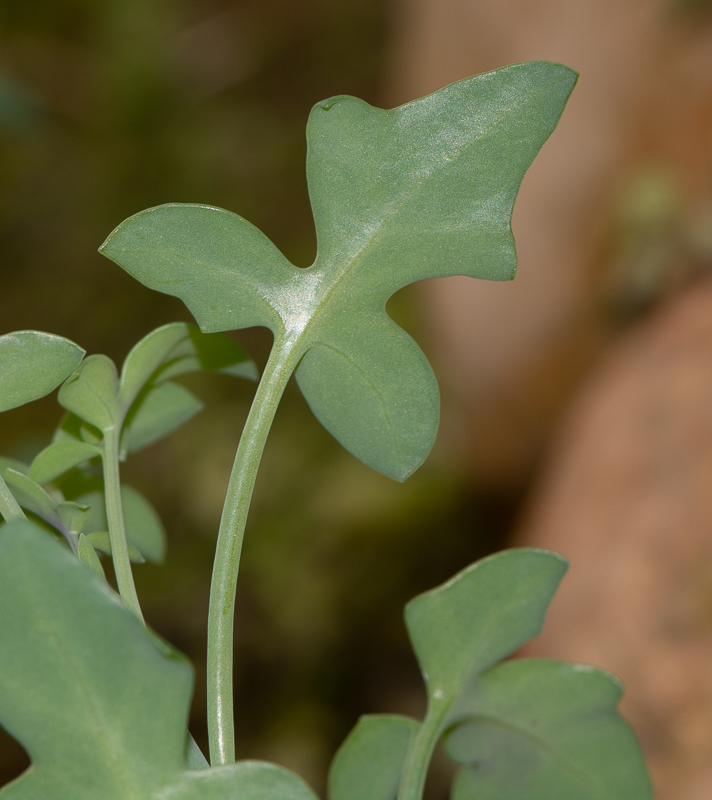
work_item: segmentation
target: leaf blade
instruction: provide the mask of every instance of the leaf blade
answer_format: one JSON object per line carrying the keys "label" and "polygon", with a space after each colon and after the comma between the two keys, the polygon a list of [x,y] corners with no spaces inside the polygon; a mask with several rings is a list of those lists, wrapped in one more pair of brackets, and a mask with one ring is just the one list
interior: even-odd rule
{"label": "leaf blade", "polygon": [[363,715],[335,755],[329,773],[329,800],[395,800],[409,743],[420,724],[415,719],[399,715]]}
{"label": "leaf blade", "polygon": [[637,742],[616,708],[622,688],[613,676],[593,668],[542,659],[518,659],[500,664],[482,675],[468,698],[467,719],[446,737],[446,750],[457,762],[477,766],[462,770],[454,782],[453,800],[569,800],[574,797],[584,800],[650,800],[652,793],[650,782]]}
{"label": "leaf blade", "polygon": [[51,392],[77,368],[85,354],[84,350],[70,340],[52,334],[35,331],[18,331],[0,336],[0,412],[11,409],[40,398]]}

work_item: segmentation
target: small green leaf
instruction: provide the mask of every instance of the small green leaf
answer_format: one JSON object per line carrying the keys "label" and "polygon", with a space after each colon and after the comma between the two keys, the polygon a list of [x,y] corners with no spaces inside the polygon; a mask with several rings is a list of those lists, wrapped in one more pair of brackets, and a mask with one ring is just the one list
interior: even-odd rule
{"label": "small green leaf", "polygon": [[546,610],[567,567],[567,562],[556,554],[541,550],[518,548],[501,552],[477,562],[464,570],[442,586],[420,595],[408,603],[405,613],[406,625],[426,682],[429,698],[452,705],[469,683],[482,671],[502,659],[541,631]]}
{"label": "small green leaf", "polygon": [[153,331],[136,344],[124,361],[120,381],[120,395],[123,406],[127,409],[148,382],[164,381],[170,377],[202,369],[224,372],[234,375],[253,379],[257,378],[256,367],[239,344],[225,334],[202,334],[196,325],[180,322],[167,324]]}
{"label": "small green leaf", "polygon": [[3,476],[12,493],[21,507],[33,513],[50,524],[58,530],[63,530],[62,521],[55,507],[55,502],[43,488],[29,477],[10,468],[3,471]]}
{"label": "small green leaf", "polygon": [[145,559],[153,563],[160,564],[164,561],[166,549],[166,533],[159,516],[151,504],[141,493],[129,486],[124,484],[121,488],[121,496],[127,537],[127,541],[139,551]]}
{"label": "small green leaf", "polygon": [[77,368],[85,354],[84,350],[69,340],[52,334],[35,331],[20,331],[0,336],[0,411],[4,411],[43,397],[57,387],[71,372]]}
{"label": "small green leaf", "polygon": [[93,570],[100,578],[105,579],[105,574],[102,567],[94,547],[84,534],[80,534],[78,538],[78,557]]}
{"label": "small green leaf", "polygon": [[78,416],[72,413],[67,413],[62,418],[59,425],[55,430],[52,439],[52,444],[69,441],[75,441],[98,445],[102,443],[102,432],[94,426],[87,423]]}
{"label": "small green leaf", "polygon": [[33,461],[29,471],[29,476],[39,484],[49,483],[70,469],[102,454],[99,448],[86,442],[69,439],[53,443],[39,453]]}
{"label": "small green leaf", "polygon": [[[109,531],[96,531],[86,534],[82,534],[82,538],[87,542],[95,549],[107,555],[112,555],[110,536]],[[138,551],[136,547],[129,543],[127,546],[130,560],[135,563],[144,563],[145,559],[142,554]]]}
{"label": "small green leaf", "polygon": [[63,407],[100,430],[105,431],[119,425],[122,417],[118,399],[118,375],[113,361],[104,355],[92,355],[85,359],[79,368],[68,378],[59,391],[58,400]]}
{"label": "small green leaf", "polygon": [[218,208],[173,204],[150,209],[126,220],[107,239],[100,251],[149,287],[181,298],[208,333],[264,324],[274,332],[276,351],[283,360],[299,363],[298,379],[306,399],[326,428],[362,461],[401,481],[423,462],[433,442],[438,423],[439,406],[435,383],[424,356],[386,317],[385,303],[397,289],[420,279],[457,274],[497,280],[512,279],[516,263],[510,216],[523,175],[555,126],[576,80],[576,73],[563,65],[533,61],[469,78],[395,109],[383,111],[353,97],[338,97],[316,104],[309,117],[307,175],[318,241],[317,259],[309,269],[296,269],[262,233],[240,217]]}
{"label": "small green leaf", "polygon": [[650,782],[637,742],[616,708],[621,692],[619,681],[599,670],[555,661],[522,659],[503,663],[485,672],[468,693],[465,722],[455,728],[446,738],[446,751],[459,763],[471,765],[456,777],[452,794],[453,800],[620,800],[649,800],[653,797]]}
{"label": "small green leaf", "polygon": [[[164,561],[167,544],[165,530],[155,509],[141,493],[124,483],[121,487],[121,496],[127,540],[146,560],[158,564]],[[84,482],[84,488],[73,497],[74,502],[90,507],[91,515],[83,530],[87,534],[106,531],[108,525],[107,521],[102,479],[96,475]],[[104,551],[109,553],[111,549]]]}
{"label": "small green leaf", "polygon": [[86,525],[91,515],[91,510],[89,506],[81,505],[71,501],[63,501],[57,503],[55,507],[58,516],[61,522],[61,531],[68,533],[78,533],[82,531]]}
{"label": "small green leaf", "polygon": [[363,715],[335,755],[329,774],[329,800],[396,800],[403,766],[411,737],[419,727],[419,723],[411,718],[398,715]]}
{"label": "small green leaf", "polygon": [[9,468],[26,475],[29,473],[29,465],[17,459],[1,456],[0,457],[0,473],[4,473],[5,469]]}
{"label": "small green leaf", "polygon": [[121,435],[121,449],[123,453],[135,452],[152,444],[171,433],[193,417],[203,409],[204,405],[192,392],[176,383],[168,382],[148,386],[137,398],[127,416]]}

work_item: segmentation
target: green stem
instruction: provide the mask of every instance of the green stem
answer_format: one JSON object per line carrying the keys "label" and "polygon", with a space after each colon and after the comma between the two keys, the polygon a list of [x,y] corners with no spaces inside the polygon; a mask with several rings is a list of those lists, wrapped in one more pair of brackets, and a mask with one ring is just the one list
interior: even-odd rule
{"label": "green stem", "polygon": [[110,538],[112,559],[120,596],[128,608],[143,622],[143,618],[134,583],[129,556],[123,516],[120,488],[119,459],[119,429],[111,429],[104,432],[104,441],[103,464],[107,518]]}
{"label": "green stem", "polygon": [[428,769],[433,752],[442,732],[442,727],[449,710],[450,702],[432,700],[429,704],[427,714],[417,733],[411,740],[406,757],[397,800],[422,800]]}
{"label": "green stem", "polygon": [[241,552],[249,506],[262,453],[278,404],[299,357],[296,348],[281,340],[276,340],[266,366],[241,436],[231,474],[217,540],[211,587],[208,627],[207,666],[208,679],[207,692],[210,758],[212,766],[234,763],[235,758],[233,694],[233,631],[236,588]]}
{"label": "green stem", "polygon": [[6,522],[17,520],[25,520],[26,516],[5,483],[4,479],[0,475],[0,513]]}

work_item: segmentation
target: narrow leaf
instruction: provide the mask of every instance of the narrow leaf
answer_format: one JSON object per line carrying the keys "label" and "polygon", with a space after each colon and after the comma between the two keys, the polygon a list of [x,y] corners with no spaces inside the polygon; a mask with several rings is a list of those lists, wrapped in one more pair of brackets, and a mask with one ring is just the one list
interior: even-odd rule
{"label": "narrow leaf", "polygon": [[446,737],[446,750],[457,761],[471,766],[459,772],[454,784],[452,800],[629,800],[652,800],[652,790],[640,749],[630,729],[615,709],[621,693],[620,683],[611,676],[593,668],[546,660],[522,659],[503,663],[484,673],[469,693],[467,704],[468,719]]}
{"label": "narrow leaf", "polygon": [[149,386],[146,391],[141,393],[135,402],[126,418],[121,437],[121,449],[123,453],[135,452],[152,444],[171,433],[193,417],[204,408],[203,403],[191,392],[178,384],[168,382]]}
{"label": "narrow leaf", "polygon": [[[82,538],[91,545],[94,549],[107,555],[112,555],[110,536],[109,531],[96,531],[86,534],[82,534]],[[145,559],[135,546],[129,543],[127,546],[130,560],[135,563],[144,563]]]}
{"label": "narrow leaf", "polygon": [[85,442],[69,439],[64,441],[59,441],[50,445],[39,453],[33,461],[29,471],[29,476],[39,484],[49,483],[70,469],[91,459],[101,455],[102,451],[94,445]]}
{"label": "narrow leaf", "polygon": [[164,561],[167,543],[165,530],[158,514],[143,494],[125,484],[121,488],[121,496],[128,543],[133,546],[150,562],[160,564]]}
{"label": "narrow leaf", "polygon": [[20,331],[0,336],[0,412],[16,407],[45,396],[59,385],[80,363],[85,353],[83,349],[69,340],[52,334],[35,331]]}
{"label": "narrow leaf", "polygon": [[120,395],[123,406],[127,409],[148,382],[164,381],[171,377],[200,369],[218,371],[253,379],[257,377],[256,367],[239,344],[225,334],[202,334],[196,325],[179,322],[166,325],[153,331],[136,344],[123,363],[120,381]]}
{"label": "narrow leaf", "polygon": [[329,800],[396,800],[402,771],[410,740],[419,727],[419,723],[412,718],[396,715],[367,715],[361,717],[334,757],[329,774]]}
{"label": "narrow leaf", "polygon": [[93,355],[88,357],[61,387],[58,397],[60,404],[65,408],[90,424],[103,431],[120,424],[121,414],[118,399],[118,375],[113,361],[104,355]]}
{"label": "narrow leaf", "polygon": [[97,574],[100,578],[104,579],[105,575],[99,559],[97,555],[94,547],[85,535],[80,534],[78,538],[78,557]]}
{"label": "narrow leaf", "polygon": [[[121,487],[122,506],[128,543],[133,547],[148,561],[159,564],[163,562],[167,546],[165,530],[155,509],[141,493],[124,483]],[[106,512],[102,478],[95,476],[88,481],[80,482],[84,489],[74,496],[74,501],[90,508],[90,516],[83,530],[87,534],[107,531]],[[110,548],[104,552],[110,553]]]}
{"label": "narrow leaf", "polygon": [[8,467],[2,474],[12,493],[21,507],[35,514],[59,530],[63,530],[62,521],[55,507],[55,503],[48,493],[38,484],[29,477]]}

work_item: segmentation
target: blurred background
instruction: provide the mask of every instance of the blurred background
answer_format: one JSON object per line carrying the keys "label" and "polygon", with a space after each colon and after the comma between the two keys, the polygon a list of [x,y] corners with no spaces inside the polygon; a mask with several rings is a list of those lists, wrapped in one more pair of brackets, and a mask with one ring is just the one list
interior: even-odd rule
{"label": "blurred background", "polygon": [[[304,174],[304,128],[311,105],[334,94],[350,94],[389,108],[473,74],[531,58],[562,61],[582,73],[563,120],[524,181],[513,219],[521,265],[513,285],[456,278],[425,281],[390,300],[389,313],[421,343],[440,381],[444,401],[441,433],[429,461],[402,486],[369,470],[340,448],[317,424],[295,386],[288,389],[266,452],[253,505],[238,593],[236,679],[238,756],[273,760],[298,771],[323,795],[329,759],[361,712],[423,713],[424,695],[402,622],[402,605],[481,556],[512,543],[555,548],[573,561],[544,633],[526,652],[589,662],[616,672],[629,687],[623,707],[645,747],[661,800],[712,797],[712,3],[707,0],[162,0],[0,0],[0,250],[2,331],[36,328],[70,337],[86,349],[121,361],[133,344],[157,325],[191,318],[180,302],[144,288],[95,252],[110,231],[129,214],[165,202],[198,202],[230,208],[257,225],[300,267],[312,263],[315,245]],[[255,386],[221,376],[200,375],[188,381],[208,409],[170,438],[130,458],[122,475],[155,503],[169,532],[167,564],[135,568],[147,621],[194,660],[198,676],[190,729],[205,746],[205,629],[212,554],[229,468]],[[61,413],[50,397],[0,417],[1,454],[28,460],[46,444]],[[0,730],[0,784],[26,767],[23,751]],[[235,334],[261,366],[267,358],[271,335],[258,329]],[[445,798],[451,767],[437,754],[428,798]]]}

